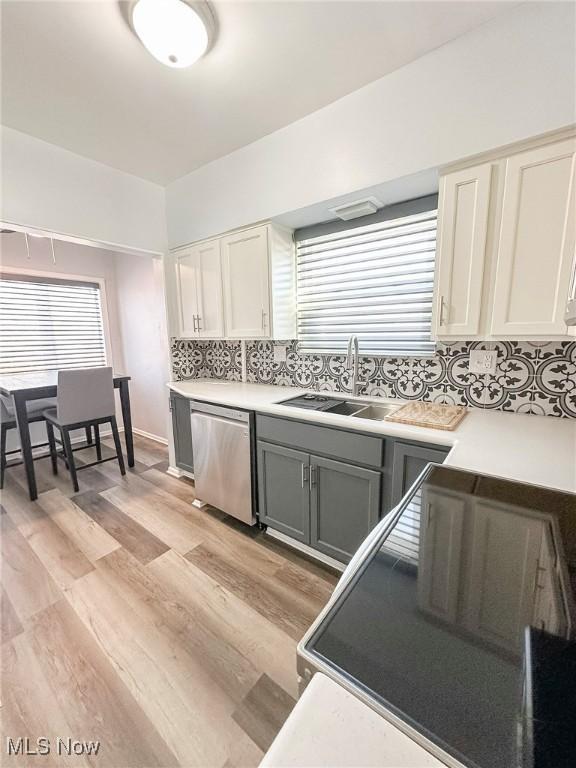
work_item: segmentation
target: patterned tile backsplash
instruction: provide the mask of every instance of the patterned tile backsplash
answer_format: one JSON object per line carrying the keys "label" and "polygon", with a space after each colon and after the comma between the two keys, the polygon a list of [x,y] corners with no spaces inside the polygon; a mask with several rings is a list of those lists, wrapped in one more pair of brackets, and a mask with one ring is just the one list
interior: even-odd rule
{"label": "patterned tile backsplash", "polygon": [[[439,344],[435,356],[426,358],[364,357],[360,359],[359,376],[362,383],[361,395],[440,402],[475,407],[576,419],[576,341],[546,342],[506,341],[492,342],[457,341]],[[298,352],[295,341],[246,341],[246,381],[349,393],[349,373],[342,355],[303,355]],[[238,381],[242,380],[242,350],[240,341],[204,341],[173,339],[171,352],[173,377],[178,380],[206,377]],[[470,349],[497,349],[497,369],[495,374],[476,374],[467,370]],[[274,346],[286,347],[286,362],[275,362]]]}

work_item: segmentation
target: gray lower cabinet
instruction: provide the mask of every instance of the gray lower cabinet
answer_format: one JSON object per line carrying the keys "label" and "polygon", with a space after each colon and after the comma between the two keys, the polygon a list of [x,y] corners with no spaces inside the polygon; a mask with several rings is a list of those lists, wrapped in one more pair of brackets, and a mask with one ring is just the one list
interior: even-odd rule
{"label": "gray lower cabinet", "polygon": [[391,500],[392,506],[397,505],[429,462],[443,463],[449,449],[440,447],[429,447],[425,445],[409,444],[396,441],[394,445],[392,472],[392,487]]}
{"label": "gray lower cabinet", "polygon": [[342,562],[347,562],[374,525],[378,522],[380,503],[381,473],[339,461],[329,459],[259,440],[257,444],[258,460],[259,511],[261,522]]}
{"label": "gray lower cabinet", "polygon": [[260,521],[285,534],[301,542],[308,544],[310,540],[309,529],[310,504],[309,487],[309,455],[305,453],[285,447],[258,441],[257,445],[258,459],[258,477]]}
{"label": "gray lower cabinet", "polygon": [[312,456],[310,470],[311,474],[310,537],[311,546],[336,559],[345,562],[349,560],[379,519],[381,480],[381,473],[334,460]]}
{"label": "gray lower cabinet", "polygon": [[193,474],[194,468],[192,442],[190,400],[186,398],[173,393],[170,398],[170,406],[172,414],[173,437],[174,441],[175,461],[177,467]]}

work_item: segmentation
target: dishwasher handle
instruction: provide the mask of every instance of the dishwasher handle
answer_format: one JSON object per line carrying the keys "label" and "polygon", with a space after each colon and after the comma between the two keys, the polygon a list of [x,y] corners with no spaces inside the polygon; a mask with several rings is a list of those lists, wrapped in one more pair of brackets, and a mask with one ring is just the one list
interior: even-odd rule
{"label": "dishwasher handle", "polygon": [[190,410],[192,414],[196,412],[211,415],[218,416],[229,420],[242,422],[248,424],[250,417],[250,413],[249,412],[206,403],[203,402],[191,401],[190,406]]}

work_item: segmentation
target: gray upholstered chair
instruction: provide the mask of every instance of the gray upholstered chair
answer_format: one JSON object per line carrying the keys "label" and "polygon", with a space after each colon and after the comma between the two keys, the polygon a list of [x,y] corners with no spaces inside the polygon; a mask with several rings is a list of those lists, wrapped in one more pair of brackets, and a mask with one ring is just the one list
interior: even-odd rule
{"label": "gray upholstered chair", "polygon": [[[70,472],[74,490],[78,491],[77,471],[107,461],[117,459],[122,476],[126,474],[115,414],[115,404],[112,367],[97,367],[97,368],[65,370],[58,372],[57,401],[57,408],[45,410],[43,415],[46,421],[52,466],[54,474],[58,472],[57,461],[58,457],[63,458]],[[72,430],[94,428],[97,461],[76,467],[70,437]],[[102,459],[99,426],[107,423],[111,426],[116,452],[114,457]],[[57,452],[56,442],[62,446],[62,453]],[[60,439],[55,436],[54,427],[59,431]]]}
{"label": "gray upholstered chair", "polygon": [[[4,483],[5,471],[7,467],[7,457],[13,454],[20,453],[20,448],[6,450],[7,442],[7,437],[9,430],[16,429],[17,425],[14,407],[12,398],[8,397],[0,397],[0,488],[4,488]],[[38,422],[44,420],[43,412],[48,408],[52,407],[56,404],[54,399],[49,398],[30,401],[27,405],[28,422]],[[33,448],[44,447],[47,443],[34,445]],[[16,461],[9,466],[16,466],[22,463],[22,461]]]}

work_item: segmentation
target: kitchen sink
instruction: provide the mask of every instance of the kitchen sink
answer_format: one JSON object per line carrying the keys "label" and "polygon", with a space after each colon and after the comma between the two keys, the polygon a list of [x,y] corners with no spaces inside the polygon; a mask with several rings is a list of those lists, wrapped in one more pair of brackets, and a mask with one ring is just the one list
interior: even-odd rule
{"label": "kitchen sink", "polygon": [[371,420],[384,420],[386,416],[395,411],[400,406],[392,405],[370,405],[350,414],[356,418],[359,418]]}
{"label": "kitchen sink", "polygon": [[376,404],[359,401],[343,401],[327,410],[328,413],[344,415],[371,420],[384,420],[386,416],[396,410],[400,406],[388,404]]}
{"label": "kitchen sink", "polygon": [[335,406],[330,407],[327,412],[334,414],[344,415],[351,416],[355,415],[362,410],[366,408],[366,404],[364,403],[348,401],[342,401]]}
{"label": "kitchen sink", "polygon": [[285,405],[321,412],[378,421],[384,420],[386,416],[399,408],[401,404],[385,403],[378,403],[368,400],[347,400],[336,398],[326,393],[309,393],[280,402]]}

